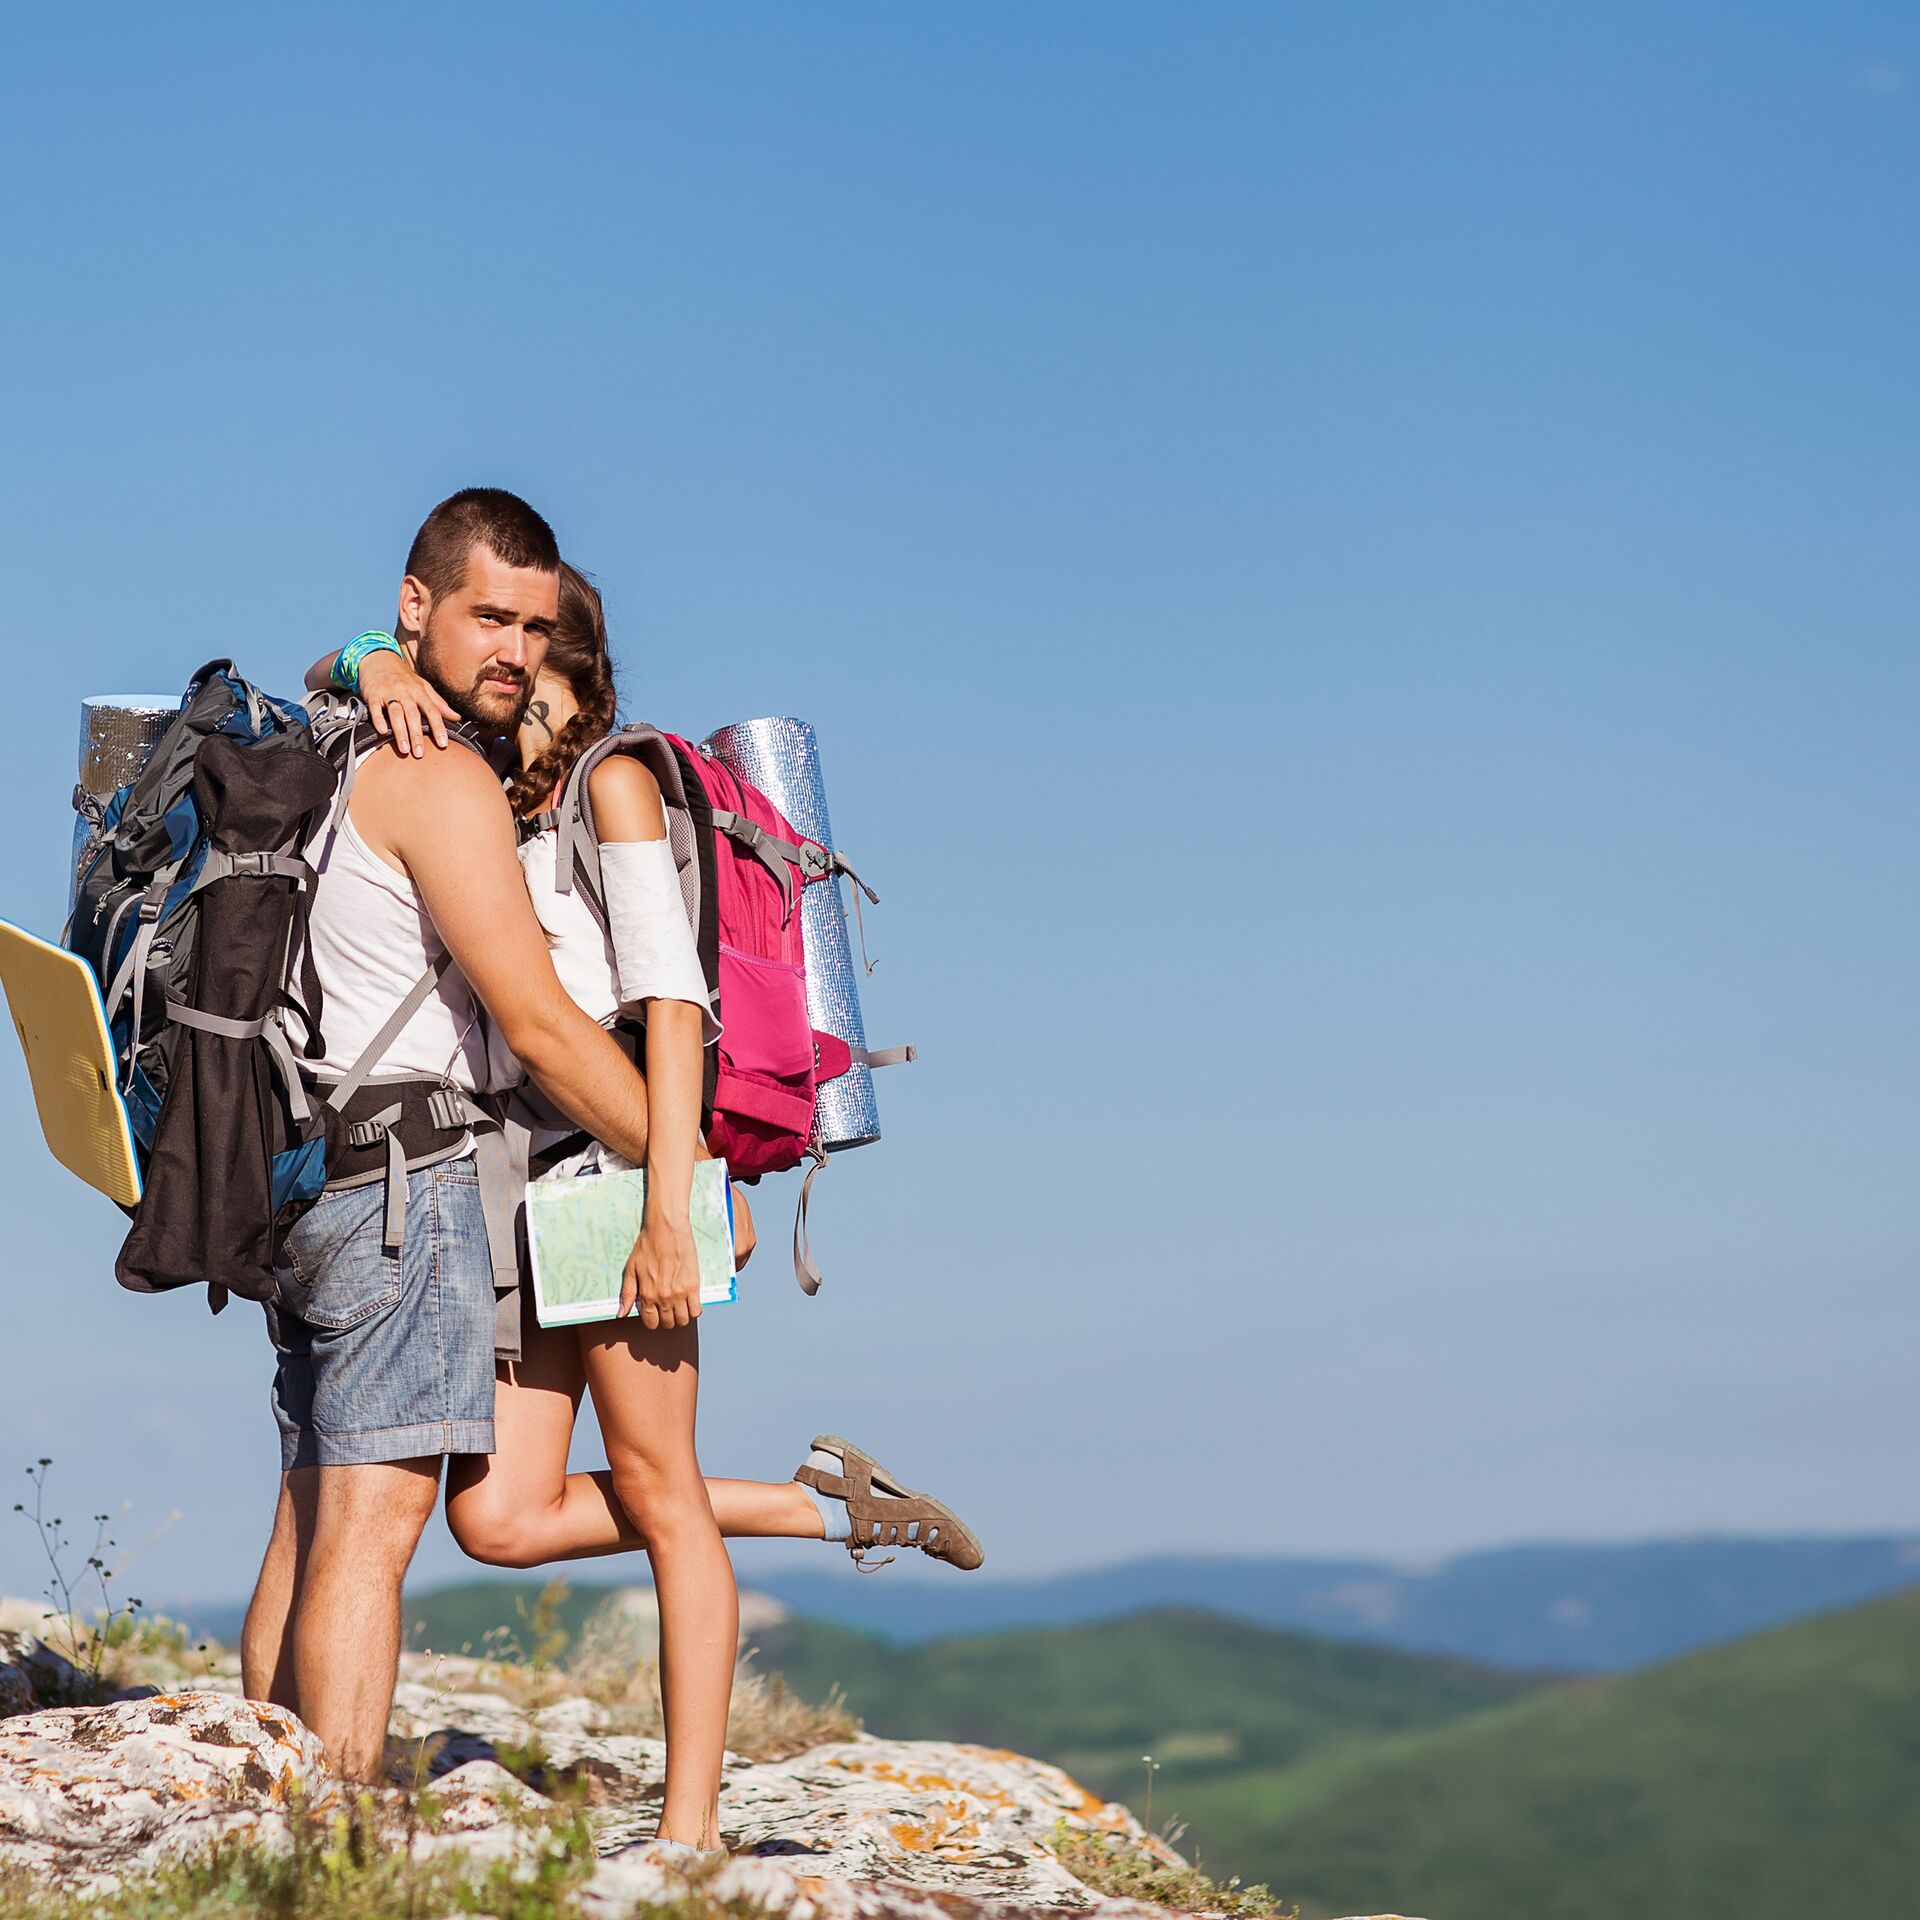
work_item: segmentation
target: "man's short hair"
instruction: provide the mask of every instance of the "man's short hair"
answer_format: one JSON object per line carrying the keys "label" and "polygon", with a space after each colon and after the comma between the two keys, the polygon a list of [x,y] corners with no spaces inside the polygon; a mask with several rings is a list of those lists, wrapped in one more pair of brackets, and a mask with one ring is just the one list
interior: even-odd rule
{"label": "man's short hair", "polygon": [[503,489],[478,487],[461,490],[437,505],[422,523],[409,550],[405,572],[423,583],[436,600],[459,590],[466,580],[469,554],[475,545],[484,546],[506,566],[558,573],[561,560],[556,538],[548,522],[521,498]]}

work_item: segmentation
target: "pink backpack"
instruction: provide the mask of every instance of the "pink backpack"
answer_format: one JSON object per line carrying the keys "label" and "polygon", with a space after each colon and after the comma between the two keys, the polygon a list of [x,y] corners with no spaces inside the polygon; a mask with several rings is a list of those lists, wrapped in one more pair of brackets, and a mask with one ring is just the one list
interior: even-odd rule
{"label": "pink backpack", "polygon": [[[795,1276],[809,1295],[821,1284],[805,1235],[811,1184],[827,1158],[815,1134],[817,1087],[851,1069],[857,1054],[847,1041],[810,1024],[800,891],[844,873],[874,904],[878,898],[838,853],[800,835],[769,799],[693,742],[635,723],[595,743],[573,766],[556,808],[556,886],[563,893],[577,885],[599,918],[606,918],[588,775],[611,752],[628,753],[648,766],[660,786],[675,865],[721,1036],[707,1051],[702,1124],[711,1148],[743,1182],[793,1168],[810,1155],[815,1163],[802,1187],[794,1231]],[[915,1049],[909,1046],[858,1052],[869,1068],[912,1060]]]}

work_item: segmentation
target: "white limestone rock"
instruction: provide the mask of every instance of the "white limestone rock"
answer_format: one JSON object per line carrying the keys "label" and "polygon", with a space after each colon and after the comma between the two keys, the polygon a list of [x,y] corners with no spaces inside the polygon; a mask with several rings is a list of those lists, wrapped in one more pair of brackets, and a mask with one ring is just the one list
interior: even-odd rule
{"label": "white limestone rock", "polygon": [[[746,1895],[797,1920],[988,1920],[1035,1909],[1091,1913],[1099,1920],[1162,1920],[1157,1909],[1097,1897],[1063,1866],[1046,1843],[1058,1822],[1117,1835],[1175,1861],[1122,1807],[1101,1802],[1056,1768],[1012,1753],[956,1744],[853,1737],[777,1763],[726,1756],[720,1805],[721,1836],[732,1857],[710,1869],[715,1893]],[[288,1807],[339,1805],[342,1791],[311,1732],[282,1710],[236,1698],[234,1677],[222,1673],[211,1684],[103,1706],[31,1711],[0,1721],[0,1866],[22,1866],[79,1894],[112,1888],[128,1877],[238,1835],[269,1848],[288,1844]],[[452,1849],[485,1861],[525,1860],[544,1845],[535,1817],[552,1806],[539,1787],[583,1787],[600,1860],[584,1901],[592,1920],[616,1920],[684,1890],[685,1868],[648,1850],[664,1782],[663,1743],[613,1731],[614,1715],[583,1697],[529,1709],[494,1690],[483,1662],[408,1658],[391,1725],[396,1740],[417,1745],[440,1809],[430,1828],[415,1824],[399,1791],[377,1794],[396,1835],[423,1855]],[[32,1648],[9,1648],[0,1673],[23,1672]]]}
{"label": "white limestone rock", "polygon": [[188,1855],[234,1833],[256,1834],[267,1844],[284,1838],[287,1807],[296,1796],[317,1807],[337,1790],[318,1741],[298,1720],[273,1708],[214,1694],[180,1693],[104,1706],[44,1710],[0,1721],[0,1864],[19,1866],[80,1891],[109,1889],[131,1875]]}

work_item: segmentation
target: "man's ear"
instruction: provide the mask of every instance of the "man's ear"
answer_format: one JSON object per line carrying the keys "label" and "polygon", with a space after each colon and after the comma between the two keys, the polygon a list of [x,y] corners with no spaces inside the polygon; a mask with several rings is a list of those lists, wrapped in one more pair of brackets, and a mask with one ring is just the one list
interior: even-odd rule
{"label": "man's ear", "polygon": [[425,634],[433,605],[433,597],[429,588],[415,576],[410,574],[403,579],[399,596],[398,621],[401,637],[416,640]]}

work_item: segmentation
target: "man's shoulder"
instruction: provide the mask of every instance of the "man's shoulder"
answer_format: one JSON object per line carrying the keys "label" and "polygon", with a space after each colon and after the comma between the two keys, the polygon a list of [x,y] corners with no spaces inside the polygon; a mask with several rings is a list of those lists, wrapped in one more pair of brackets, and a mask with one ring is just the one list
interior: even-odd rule
{"label": "man's shoulder", "polygon": [[368,756],[359,767],[353,803],[357,814],[363,802],[397,849],[406,842],[408,824],[444,818],[450,811],[481,819],[508,815],[508,804],[498,775],[482,752],[472,749],[462,740],[441,748],[429,743],[420,756],[401,753],[387,744]]}

